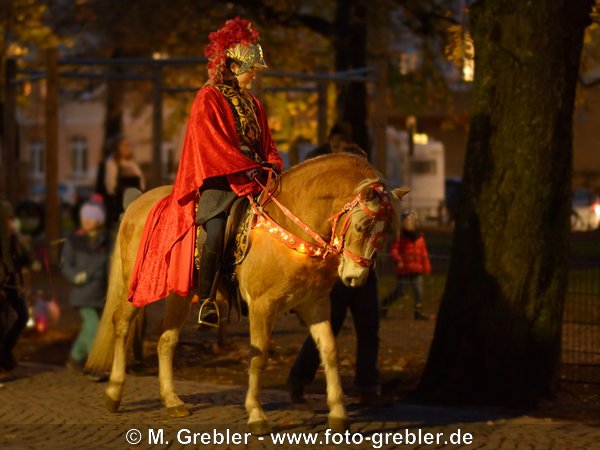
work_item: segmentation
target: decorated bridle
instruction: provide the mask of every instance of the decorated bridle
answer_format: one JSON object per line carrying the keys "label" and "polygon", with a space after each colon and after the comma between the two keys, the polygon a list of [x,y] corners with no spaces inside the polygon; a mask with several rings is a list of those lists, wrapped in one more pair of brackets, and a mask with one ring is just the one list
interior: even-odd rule
{"label": "decorated bridle", "polygon": [[[259,204],[252,196],[248,196],[256,219],[253,228],[264,228],[277,239],[292,249],[310,256],[326,258],[328,254],[338,255],[342,253],[363,267],[371,267],[373,263],[375,250],[371,256],[366,258],[352,252],[345,247],[346,235],[350,225],[352,211],[359,206],[374,222],[387,221],[393,216],[391,200],[388,191],[382,183],[374,182],[368,185],[380,199],[380,207],[376,210],[371,210],[367,205],[367,200],[363,199],[361,193],[357,194],[354,199],[344,205],[342,209],[328,218],[326,222],[331,222],[332,231],[330,241],[328,242],[276,199],[273,194],[273,189],[269,189],[271,178],[271,173],[269,173],[269,179],[263,187],[263,193]],[[317,245],[308,242],[284,229],[278,224],[264,210],[264,206],[271,200],[294,223],[301,228],[316,241]],[[377,251],[382,244],[385,236],[385,229],[370,238],[369,245]],[[339,234],[337,230],[338,224],[345,215]]]}
{"label": "decorated bridle", "polygon": [[[350,251],[344,246],[347,232],[351,222],[351,214],[355,207],[360,207],[374,222],[387,221],[393,216],[392,207],[389,195],[384,185],[378,182],[367,185],[373,189],[380,200],[380,205],[378,209],[374,211],[369,208],[359,192],[351,202],[345,204],[341,210],[327,219],[328,222],[332,222],[332,239],[330,243],[336,250],[336,254],[342,252],[358,264],[364,267],[370,267],[373,263],[373,257],[365,258]],[[383,244],[386,228],[371,237],[369,241],[369,246],[375,250],[379,250]],[[336,229],[341,216],[345,216],[339,235],[336,238]]]}

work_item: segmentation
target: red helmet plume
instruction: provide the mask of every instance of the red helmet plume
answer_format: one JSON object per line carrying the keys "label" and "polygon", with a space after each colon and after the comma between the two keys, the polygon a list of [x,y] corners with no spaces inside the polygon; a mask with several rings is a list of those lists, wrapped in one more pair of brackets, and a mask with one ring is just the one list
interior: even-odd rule
{"label": "red helmet plume", "polygon": [[236,17],[233,19],[227,20],[221,28],[215,32],[211,32],[208,37],[210,43],[205,47],[204,54],[209,59],[208,68],[209,78],[214,81],[222,81],[222,71],[225,65],[227,58],[227,51],[238,44],[244,45],[256,43],[259,38],[259,34],[248,20]]}

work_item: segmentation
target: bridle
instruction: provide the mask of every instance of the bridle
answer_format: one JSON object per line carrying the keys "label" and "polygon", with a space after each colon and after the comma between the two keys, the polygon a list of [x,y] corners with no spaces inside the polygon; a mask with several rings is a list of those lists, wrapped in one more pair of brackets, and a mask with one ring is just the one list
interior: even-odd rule
{"label": "bridle", "polygon": [[[376,210],[372,210],[368,207],[360,192],[351,202],[346,203],[341,210],[327,219],[328,222],[332,222],[332,240],[331,242],[336,249],[338,254],[342,252],[358,264],[364,267],[370,267],[373,263],[373,256],[366,258],[352,252],[345,247],[346,235],[351,222],[351,216],[354,208],[358,206],[371,218],[373,223],[383,221],[387,223],[392,216],[392,207],[389,195],[384,185],[378,182],[374,182],[369,185],[380,199],[380,207]],[[382,245],[385,235],[386,228],[371,237],[368,244],[373,249],[378,250]],[[338,223],[343,215],[345,218],[338,236],[336,236],[336,231]]]}
{"label": "bridle", "polygon": [[[256,217],[253,228],[264,228],[287,246],[299,252],[312,256],[319,256],[324,259],[330,254],[337,255],[344,254],[362,267],[369,267],[373,265],[375,253],[382,244],[385,236],[385,228],[371,237],[368,244],[374,250],[368,258],[352,252],[345,247],[346,237],[352,218],[352,213],[357,207],[362,209],[372,220],[373,224],[380,221],[385,221],[387,225],[393,214],[390,196],[385,186],[379,182],[374,182],[368,185],[380,199],[380,207],[373,211],[368,207],[366,199],[359,193],[339,211],[328,218],[326,222],[331,222],[331,238],[328,242],[276,199],[274,193],[278,185],[278,177],[275,178],[274,188],[270,189],[272,177],[271,169],[266,170],[271,170],[266,184],[259,183],[264,190],[258,203],[252,196],[248,196],[253,212]],[[305,231],[318,245],[308,242],[284,229],[271,218],[264,208],[268,202],[273,202],[290,220]],[[339,231],[336,230],[340,221],[342,225]]]}

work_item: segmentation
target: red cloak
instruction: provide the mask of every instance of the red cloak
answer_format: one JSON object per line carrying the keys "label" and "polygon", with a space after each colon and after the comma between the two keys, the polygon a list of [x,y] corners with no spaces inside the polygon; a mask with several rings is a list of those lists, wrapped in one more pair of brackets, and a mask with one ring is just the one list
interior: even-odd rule
{"label": "red cloak", "polygon": [[[199,189],[206,178],[226,175],[231,188],[239,196],[260,193],[260,187],[246,176],[245,171],[259,166],[256,162],[246,157],[241,151],[233,113],[225,97],[212,85],[199,89],[191,109],[177,175],[171,194],[154,205],[145,223],[132,275],[128,297],[134,306],[142,306],[165,297],[171,292],[184,296],[189,295],[192,282],[195,239],[195,206]],[[261,143],[258,151],[266,162],[277,164],[282,168],[282,161],[275,147],[264,110],[257,98],[253,96],[256,106],[256,113],[261,132]]]}

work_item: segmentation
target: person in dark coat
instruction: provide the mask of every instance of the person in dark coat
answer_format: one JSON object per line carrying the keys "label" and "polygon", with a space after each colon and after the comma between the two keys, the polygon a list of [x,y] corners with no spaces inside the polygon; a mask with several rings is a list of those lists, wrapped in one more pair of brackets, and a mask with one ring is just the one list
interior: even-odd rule
{"label": "person in dark coat", "polygon": [[63,248],[61,256],[61,271],[64,276],[72,285],[69,300],[70,305],[78,309],[82,319],[81,329],[72,346],[67,364],[68,369],[82,370],[95,337],[101,312],[105,302],[107,289],[109,254],[109,242],[104,226],[106,214],[103,206],[99,199],[93,198],[82,205],[80,212],[81,228],[69,236]]}
{"label": "person in dark coat", "polygon": [[[25,271],[35,263],[35,259],[31,253],[21,242],[15,225],[14,209],[6,199],[0,199],[0,331],[0,369],[12,370],[18,365],[13,353],[15,346],[29,319],[29,313],[26,299],[23,294],[24,286],[23,276]],[[11,310],[17,315],[14,321],[11,317]]]}
{"label": "person in dark coat", "polygon": [[351,132],[349,131],[347,127],[342,124],[336,124],[331,129],[329,133],[327,142],[324,144],[307,153],[304,161],[315,157],[333,153],[346,152],[357,154],[366,158],[367,154],[357,145],[352,142]]}
{"label": "person in dark coat", "polygon": [[[390,402],[380,396],[379,372],[377,366],[379,346],[379,316],[377,278],[375,273],[372,269],[365,285],[361,287],[347,287],[338,279],[330,294],[331,304],[331,323],[333,334],[337,336],[344,322],[348,309],[352,314],[357,342],[355,375],[354,384],[359,395],[361,405],[369,407],[378,407],[391,406]],[[305,403],[304,388],[314,380],[320,361],[319,353],[313,338],[309,335],[305,341],[288,376],[288,387],[292,403]],[[343,132],[343,128],[335,128],[331,129],[329,143],[312,152],[312,157],[344,151],[367,157],[366,153],[350,140],[349,135]]]}

